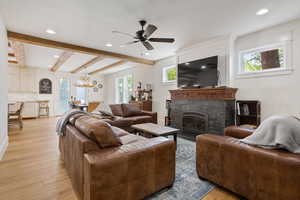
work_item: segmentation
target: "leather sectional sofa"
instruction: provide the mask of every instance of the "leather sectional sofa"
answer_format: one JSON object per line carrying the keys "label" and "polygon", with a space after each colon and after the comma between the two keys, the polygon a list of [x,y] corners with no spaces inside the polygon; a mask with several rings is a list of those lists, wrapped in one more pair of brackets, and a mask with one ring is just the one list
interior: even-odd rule
{"label": "leather sectional sofa", "polygon": [[281,150],[269,150],[248,145],[240,142],[237,138],[243,138],[251,134],[251,131],[234,127],[230,127],[225,130],[225,136],[221,136],[212,134],[205,134],[197,137],[196,158],[197,172],[199,176],[234,192],[251,200],[300,200],[300,155]]}
{"label": "leather sectional sofa", "polygon": [[155,112],[144,111],[140,109],[140,105],[138,104],[112,104],[110,106],[113,116],[114,114],[114,119],[105,119],[105,121],[112,125],[120,128],[125,130],[132,133],[133,129],[131,127],[132,125],[144,123],[157,123],[157,113]]}
{"label": "leather sectional sofa", "polygon": [[[59,137],[59,147],[64,164],[72,183],[74,190],[80,200],[140,200],[160,190],[173,184],[175,177],[175,156],[176,148],[174,142],[162,137],[158,137],[150,139],[131,134],[119,128],[111,126],[115,137],[117,140],[104,143],[106,147],[100,146],[94,139],[94,137],[89,137],[92,133],[107,130],[102,127],[97,127],[101,120],[93,118],[90,116],[85,116],[83,121],[80,117],[70,119],[66,127],[65,135]],[[112,147],[108,147],[109,143],[117,141],[121,144]],[[106,137],[100,136],[104,141]],[[106,128],[110,126],[106,124]]]}

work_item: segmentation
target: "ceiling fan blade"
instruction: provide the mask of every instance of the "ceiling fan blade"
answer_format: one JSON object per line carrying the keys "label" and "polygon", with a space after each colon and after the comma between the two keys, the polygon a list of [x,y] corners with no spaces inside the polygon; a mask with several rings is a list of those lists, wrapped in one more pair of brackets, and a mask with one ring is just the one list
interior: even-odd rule
{"label": "ceiling fan blade", "polygon": [[172,43],[176,40],[173,38],[150,38],[149,41],[154,42],[161,42],[168,43]]}
{"label": "ceiling fan blade", "polygon": [[146,29],[145,32],[144,37],[147,38],[151,36],[157,29],[157,27],[151,24],[149,24]]}
{"label": "ceiling fan blade", "polygon": [[148,50],[153,50],[154,49],[152,45],[148,42],[147,41],[143,41],[142,43],[146,48]]}
{"label": "ceiling fan blade", "polygon": [[137,39],[136,41],[128,42],[120,46],[125,46],[133,44],[139,42]]}
{"label": "ceiling fan blade", "polygon": [[128,33],[117,31],[112,31],[112,33],[116,34],[120,34],[128,36],[134,38],[135,38],[137,37],[133,35]]}

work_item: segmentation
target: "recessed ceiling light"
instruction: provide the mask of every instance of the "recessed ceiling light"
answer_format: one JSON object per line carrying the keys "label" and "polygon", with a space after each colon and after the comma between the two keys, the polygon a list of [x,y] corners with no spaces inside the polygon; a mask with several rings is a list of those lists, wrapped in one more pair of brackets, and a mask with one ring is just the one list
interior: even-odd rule
{"label": "recessed ceiling light", "polygon": [[56,34],[56,32],[55,31],[51,29],[47,29],[46,32],[50,34]]}
{"label": "recessed ceiling light", "polygon": [[121,48],[125,47],[125,45],[120,45]]}
{"label": "recessed ceiling light", "polygon": [[269,10],[265,8],[261,9],[256,12],[256,15],[260,16],[265,15],[269,12]]}
{"label": "recessed ceiling light", "polygon": [[104,46],[111,47],[112,47],[112,44],[110,43],[108,43]]}
{"label": "recessed ceiling light", "polygon": [[59,58],[59,55],[54,55],[54,58]]}
{"label": "recessed ceiling light", "polygon": [[143,53],[146,55],[147,55],[151,54],[148,52]]}

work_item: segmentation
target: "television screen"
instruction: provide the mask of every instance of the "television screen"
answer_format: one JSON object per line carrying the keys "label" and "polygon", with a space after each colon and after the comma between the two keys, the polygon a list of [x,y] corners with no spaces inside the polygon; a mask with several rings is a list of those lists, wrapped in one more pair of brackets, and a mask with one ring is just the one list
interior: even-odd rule
{"label": "television screen", "polygon": [[217,86],[218,82],[218,56],[213,56],[215,57],[211,57],[203,59],[190,62],[182,63],[178,65],[178,87],[181,88],[195,88],[210,87]]}

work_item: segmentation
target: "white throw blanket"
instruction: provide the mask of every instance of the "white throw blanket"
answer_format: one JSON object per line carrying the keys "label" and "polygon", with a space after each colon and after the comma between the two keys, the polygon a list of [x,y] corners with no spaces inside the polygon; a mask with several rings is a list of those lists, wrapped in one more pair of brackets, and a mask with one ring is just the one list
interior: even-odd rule
{"label": "white throw blanket", "polygon": [[57,135],[62,136],[66,135],[65,134],[65,129],[66,125],[68,122],[70,118],[71,117],[75,114],[81,113],[86,114],[87,114],[89,113],[79,110],[72,109],[72,110],[65,112],[63,115],[58,121],[56,125],[56,129]]}
{"label": "white throw blanket", "polygon": [[291,116],[273,116],[267,119],[255,130],[253,134],[239,141],[244,143],[257,146],[268,149],[285,149],[293,153],[300,154],[300,115],[295,115]]}

